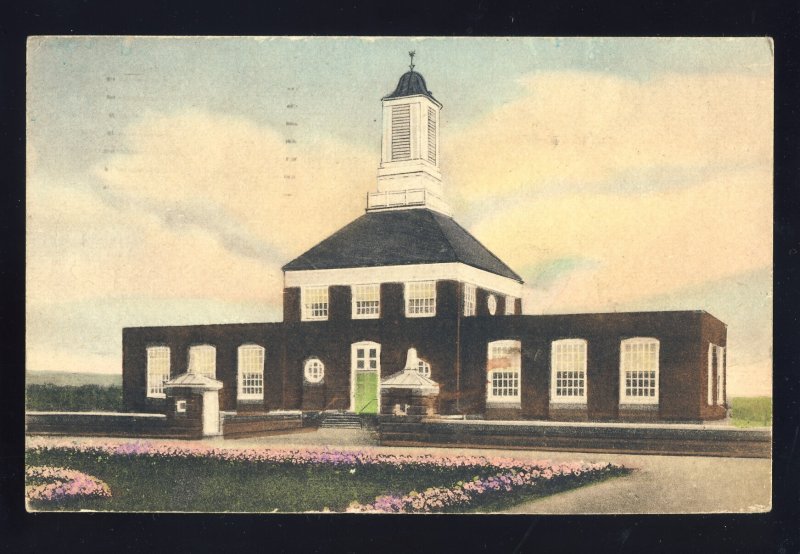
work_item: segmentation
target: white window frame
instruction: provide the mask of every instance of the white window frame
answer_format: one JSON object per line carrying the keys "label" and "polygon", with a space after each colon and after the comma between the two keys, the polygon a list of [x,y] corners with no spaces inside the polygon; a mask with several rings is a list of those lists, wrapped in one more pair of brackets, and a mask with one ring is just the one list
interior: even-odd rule
{"label": "white window frame", "polygon": [[[146,348],[146,377],[147,397],[152,398],[165,398],[166,396],[163,388],[163,384],[170,379],[170,358],[171,354],[170,347],[163,345],[153,345]],[[161,366],[155,366],[157,362]]]}
{"label": "white window frame", "polygon": [[464,283],[464,293],[463,314],[465,317],[476,316],[477,296],[477,286],[470,283]]}
{"label": "white window frame", "polygon": [[516,298],[511,296],[505,296],[505,315],[516,315]]}
{"label": "white window frame", "polygon": [[[620,342],[620,404],[658,405],[660,392],[660,341],[652,337],[635,337],[623,340]],[[653,372],[653,382],[654,396],[648,396],[628,395],[626,389],[627,371]],[[626,346],[630,346],[635,349],[652,346],[654,347],[655,367],[648,369],[629,368],[628,365],[635,364],[641,362],[640,366],[643,366],[645,361],[643,356],[638,359],[633,359],[632,355],[626,355]]]}
{"label": "white window frame", "polygon": [[187,411],[187,402],[184,398],[184,400],[176,400],[176,404],[175,409],[176,413],[186,413]]}
{"label": "white window frame", "polygon": [[378,319],[380,316],[380,284],[363,284],[361,285],[355,285],[351,286],[352,305],[352,319]]}
{"label": "white window frame", "polygon": [[304,366],[304,378],[306,382],[314,384],[321,383],[324,378],[325,367],[323,362],[318,357],[312,357],[305,361]]}
{"label": "white window frame", "polygon": [[[487,382],[486,395],[487,403],[521,404],[521,391],[522,387],[521,374],[521,342],[517,340],[499,340],[488,343],[487,350]],[[496,374],[508,374],[503,376],[497,375],[501,379],[507,379],[516,383],[516,394],[495,394],[494,379]],[[507,357],[510,365],[491,367],[493,360],[501,360]],[[498,351],[510,350],[510,356],[498,356]]]}
{"label": "white window frame", "polygon": [[497,298],[495,294],[489,294],[487,298],[487,308],[489,315],[494,316],[497,312]]}
{"label": "white window frame", "polygon": [[237,350],[237,398],[240,400],[263,400],[264,396],[264,372],[266,353],[264,346],[256,344],[249,343],[240,345]]}
{"label": "white window frame", "polygon": [[727,352],[726,351],[726,347],[718,347],[717,362],[717,390],[716,399],[717,405],[724,406],[725,404],[725,385],[726,361]]}
{"label": "white window frame", "polygon": [[[587,390],[588,386],[587,371],[588,345],[585,339],[574,338],[551,341],[551,370],[550,403],[584,404],[587,402]],[[558,373],[571,373],[576,375],[563,376],[562,379],[573,382],[566,387],[573,390],[577,388],[583,394],[577,395],[558,394]]]}
{"label": "white window frame", "polygon": [[305,286],[301,288],[301,321],[323,321],[328,319],[330,307],[329,290],[329,286]]}
{"label": "white window frame", "polygon": [[[188,372],[207,376],[212,379],[216,379],[216,347],[210,344],[198,344],[190,347],[188,354]],[[198,367],[203,368],[204,365],[210,366],[211,370],[198,371]]]}
{"label": "white window frame", "polygon": [[[405,283],[404,291],[405,303],[405,311],[406,317],[432,317],[436,315],[437,294],[436,293],[436,281],[413,281]],[[412,307],[412,303],[416,301],[426,303],[420,306]],[[424,307],[426,311],[419,311]]]}
{"label": "white window frame", "polygon": [[714,379],[713,372],[716,359],[716,345],[709,343],[707,358],[707,405],[711,407],[714,403],[713,387]]}
{"label": "white window frame", "polygon": [[429,363],[422,359],[418,357],[418,362],[417,371],[422,375],[430,379],[431,373],[431,367]]}

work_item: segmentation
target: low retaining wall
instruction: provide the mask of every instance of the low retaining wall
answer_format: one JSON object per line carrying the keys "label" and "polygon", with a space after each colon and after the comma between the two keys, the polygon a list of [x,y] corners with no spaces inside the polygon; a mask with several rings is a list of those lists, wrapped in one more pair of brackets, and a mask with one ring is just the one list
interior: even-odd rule
{"label": "low retaining wall", "polygon": [[302,414],[270,414],[222,414],[222,428],[223,438],[237,438],[280,434],[289,431],[307,430],[312,431],[316,429],[307,427],[303,428]]}
{"label": "low retaining wall", "polygon": [[27,412],[25,417],[27,434],[69,435],[78,436],[148,437],[181,438],[196,438],[193,433],[168,426],[166,416],[162,414],[138,413],[90,412]]}
{"label": "low retaining wall", "polygon": [[682,455],[771,458],[771,431],[767,429],[739,429],[730,427],[676,424],[556,423],[550,422],[503,422],[390,417],[383,417],[379,426],[379,443],[388,446],[427,446],[519,449],[595,452],[612,452],[636,454]]}

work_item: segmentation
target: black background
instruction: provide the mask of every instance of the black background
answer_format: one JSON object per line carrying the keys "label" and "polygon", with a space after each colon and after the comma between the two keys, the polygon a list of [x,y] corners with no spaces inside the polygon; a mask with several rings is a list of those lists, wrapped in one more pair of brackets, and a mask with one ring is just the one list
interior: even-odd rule
{"label": "black background", "polygon": [[[719,1],[669,2],[514,2],[464,1],[458,7],[438,8],[431,3],[347,2],[267,2],[232,3],[192,2],[34,1],[17,0],[12,7],[6,2],[0,13],[0,126],[2,170],[0,216],[3,240],[0,247],[1,300],[0,389],[2,393],[0,498],[0,550],[7,552],[112,552],[116,551],[223,552],[509,552],[800,552],[800,470],[796,451],[799,427],[798,299],[800,288],[798,217],[800,213],[799,70],[800,2]],[[26,514],[23,503],[25,207],[25,37],[49,34],[130,35],[422,35],[467,36],[520,35],[549,36],[772,36],[775,41],[775,78],[774,405],[773,512],[753,515],[579,516],[420,516],[116,514]]]}

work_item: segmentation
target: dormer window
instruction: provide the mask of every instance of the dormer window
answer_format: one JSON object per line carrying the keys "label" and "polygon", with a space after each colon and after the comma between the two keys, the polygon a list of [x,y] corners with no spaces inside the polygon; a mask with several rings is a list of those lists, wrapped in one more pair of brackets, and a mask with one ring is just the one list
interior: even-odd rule
{"label": "dormer window", "polygon": [[302,320],[306,321],[327,320],[329,311],[328,286],[315,286],[313,287],[301,287]]}

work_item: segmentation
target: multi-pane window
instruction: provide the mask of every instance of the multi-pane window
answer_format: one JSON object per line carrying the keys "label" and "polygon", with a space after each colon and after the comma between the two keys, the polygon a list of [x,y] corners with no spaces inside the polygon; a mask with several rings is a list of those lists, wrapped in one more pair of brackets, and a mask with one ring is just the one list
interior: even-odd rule
{"label": "multi-pane window", "polygon": [[725,348],[713,344],[709,344],[708,356],[707,379],[707,404],[710,406],[715,404],[720,405],[724,405],[724,368]]}
{"label": "multi-pane window", "polygon": [[719,347],[717,371],[717,392],[716,397],[717,405],[725,405],[724,390],[725,362],[726,356],[726,351],[725,347]]}
{"label": "multi-pane window", "polygon": [[356,285],[352,287],[352,317],[355,319],[371,319],[378,318],[380,314],[380,284],[368,284],[366,285]]}
{"label": "multi-pane window", "polygon": [[192,346],[189,351],[189,364],[188,372],[203,375],[212,379],[216,379],[216,349],[213,345],[202,345]]}
{"label": "multi-pane window", "polygon": [[488,350],[487,370],[488,374],[487,393],[487,401],[494,402],[501,402],[520,403],[521,345],[519,341],[509,340],[502,340],[489,343]]}
{"label": "multi-pane window", "polygon": [[420,281],[418,282],[409,282],[405,284],[405,291],[406,317],[415,317],[434,316],[436,312],[436,281]]}
{"label": "multi-pane window", "polygon": [[375,343],[366,343],[355,347],[355,364],[356,370],[378,370],[379,350],[379,346]]}
{"label": "multi-pane window", "polygon": [[238,348],[238,399],[263,399],[264,389],[264,372],[265,350],[262,346],[252,344],[242,345]]}
{"label": "multi-pane window", "polygon": [[306,321],[321,320],[327,320],[329,309],[328,286],[316,286],[314,287],[302,287],[301,292],[302,316],[302,320]]}
{"label": "multi-pane window", "polygon": [[392,161],[405,160],[409,160],[411,156],[410,105],[392,106],[391,119],[391,126],[392,130],[391,139],[391,157]]}
{"label": "multi-pane window", "polygon": [[320,383],[324,376],[324,364],[317,358],[310,358],[305,362],[304,369],[304,376],[306,381],[310,383]]}
{"label": "multi-pane window", "polygon": [[170,347],[162,346],[147,347],[147,397],[165,397],[163,385],[170,377]]}
{"label": "multi-pane window", "polygon": [[552,342],[551,354],[551,402],[585,403],[587,398],[586,387],[587,355],[587,342],[582,339],[565,339]]}
{"label": "multi-pane window", "polygon": [[659,342],[652,338],[634,338],[621,341],[620,382],[620,403],[646,404],[658,404]]}
{"label": "multi-pane window", "polygon": [[436,119],[436,113],[434,109],[428,106],[427,130],[428,132],[428,161],[435,164],[436,162],[436,128],[437,124]]}
{"label": "multi-pane window", "polygon": [[474,284],[464,283],[464,316],[474,316],[476,313],[476,296],[477,288]]}
{"label": "multi-pane window", "polygon": [[515,315],[515,298],[511,296],[506,296],[505,301],[505,315]]}
{"label": "multi-pane window", "polygon": [[418,359],[418,364],[417,371],[424,376],[429,378],[431,374],[431,368],[430,364],[425,361],[421,359]]}

